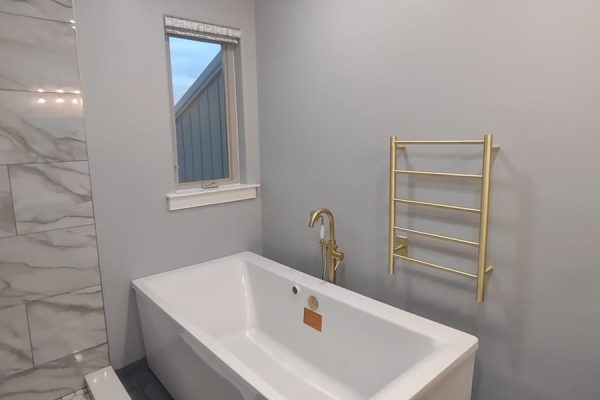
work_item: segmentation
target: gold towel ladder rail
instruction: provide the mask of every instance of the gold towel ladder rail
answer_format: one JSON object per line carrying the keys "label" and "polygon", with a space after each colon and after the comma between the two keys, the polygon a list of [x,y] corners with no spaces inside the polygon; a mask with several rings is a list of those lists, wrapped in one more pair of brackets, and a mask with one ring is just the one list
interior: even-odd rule
{"label": "gold towel ladder rail", "polygon": [[[485,298],[486,275],[494,269],[487,265],[487,250],[491,165],[492,151],[500,148],[493,144],[493,136],[490,132],[484,136],[483,140],[399,140],[395,137],[391,137],[390,144],[390,181],[389,214],[389,250],[388,269],[390,274],[394,274],[395,258],[412,263],[476,280],[476,298],[481,304]],[[479,209],[446,204],[441,204],[408,199],[398,198],[396,192],[396,177],[400,174],[423,176],[433,176],[461,178],[481,179],[481,205]],[[483,145],[482,174],[470,174],[396,169],[397,150],[404,150],[410,145]],[[396,225],[396,203],[438,208],[453,211],[476,213],[480,215],[479,234],[478,242],[401,227]],[[408,257],[406,237],[396,235],[397,231],[451,242],[476,247],[478,248],[477,267],[477,274],[471,273],[426,261]],[[396,239],[400,239],[400,243],[396,244]]]}

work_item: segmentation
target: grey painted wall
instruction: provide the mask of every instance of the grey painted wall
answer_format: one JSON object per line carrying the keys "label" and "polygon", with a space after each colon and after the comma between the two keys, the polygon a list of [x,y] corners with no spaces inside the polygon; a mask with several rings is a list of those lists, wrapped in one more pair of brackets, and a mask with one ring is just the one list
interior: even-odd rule
{"label": "grey painted wall", "polygon": [[[257,0],[257,28],[264,254],[317,276],[318,272],[318,233],[306,227],[309,210],[319,206],[331,207],[337,218],[338,241],[347,258],[339,279],[348,288],[479,336],[480,340],[474,394],[478,400],[532,399],[546,400],[600,398],[598,340],[600,336],[600,296],[597,287],[600,275],[596,241],[600,234],[597,150],[600,145],[600,96],[600,4],[593,0],[557,1],[546,0],[487,2],[466,0],[435,2],[412,1]],[[394,134],[412,138],[475,138],[492,129],[502,147],[494,162],[490,249],[490,263],[495,267],[485,305],[476,305],[471,283],[409,266],[392,278],[386,272],[388,165],[388,138]],[[413,179],[410,193],[473,204],[477,195],[465,185],[427,181],[417,185]],[[467,225],[455,227],[457,220],[416,210],[424,227],[469,236],[475,232]],[[464,164],[433,152],[424,165],[442,170],[473,170],[473,163]],[[432,241],[429,247],[414,250],[452,264],[468,257],[445,248],[443,255]],[[461,151],[463,160],[474,159]]]}
{"label": "grey painted wall", "polygon": [[76,1],[75,6],[82,87],[85,105],[84,116],[89,146],[90,169],[97,225],[102,281],[105,288],[105,302],[111,362],[116,369],[144,356],[136,307],[130,284],[132,279],[244,250],[261,251],[261,220],[259,199],[169,213],[166,209],[165,195],[175,190],[166,52],[162,18],[164,14],[240,28],[242,32],[240,81],[243,100],[240,137],[246,155],[241,161],[249,182],[259,182],[258,149],[258,126],[254,25],[254,2],[241,0],[182,0],[175,2],[164,0],[135,0],[129,1],[108,0],[104,1]]}

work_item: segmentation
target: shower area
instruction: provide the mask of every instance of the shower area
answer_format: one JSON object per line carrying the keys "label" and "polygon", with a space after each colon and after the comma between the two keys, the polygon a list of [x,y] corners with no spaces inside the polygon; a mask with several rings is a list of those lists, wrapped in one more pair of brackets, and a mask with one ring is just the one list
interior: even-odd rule
{"label": "shower area", "polygon": [[76,41],[77,26],[70,2],[62,0],[36,2],[4,1],[0,3],[0,136],[0,399],[23,400],[29,399],[52,400],[84,388],[84,375],[109,364],[106,331],[85,133],[83,123]]}

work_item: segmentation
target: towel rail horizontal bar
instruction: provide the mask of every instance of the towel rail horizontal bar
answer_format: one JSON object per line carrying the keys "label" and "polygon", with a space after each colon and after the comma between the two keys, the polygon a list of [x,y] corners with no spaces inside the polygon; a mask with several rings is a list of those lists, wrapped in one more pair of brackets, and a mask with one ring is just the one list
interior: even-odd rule
{"label": "towel rail horizontal bar", "polygon": [[466,145],[470,145],[477,144],[482,145],[485,140],[477,139],[474,140],[466,139],[464,140],[395,140],[395,143],[399,145],[416,144],[447,144]]}
{"label": "towel rail horizontal bar", "polygon": [[[406,149],[406,145],[411,145],[418,144],[416,145],[439,144],[471,145],[476,144],[484,144],[484,141],[474,140],[440,140],[420,141],[416,140],[410,141],[399,141],[397,140],[393,142],[396,149]],[[496,151],[500,149],[500,145],[493,144],[490,150]]]}
{"label": "towel rail horizontal bar", "polygon": [[395,226],[394,229],[397,230],[422,236],[433,238],[440,239],[452,242],[457,243],[468,245],[476,247],[480,244],[477,242],[456,238],[448,236],[440,235],[422,231],[401,227]]}
{"label": "towel rail horizontal bar", "polygon": [[407,170],[396,170],[393,172],[400,174],[418,175],[437,176],[457,177],[472,178],[476,178],[481,179],[483,176],[480,174],[469,174],[457,173],[435,172],[429,171]]}
{"label": "towel rail horizontal bar", "polygon": [[426,266],[443,271],[455,274],[460,276],[467,277],[473,279],[478,279],[476,274],[466,272],[445,266],[413,258],[396,254],[393,254],[393,256],[398,258],[409,262]]}
{"label": "towel rail horizontal bar", "polygon": [[416,205],[447,209],[458,211],[462,211],[475,213],[479,213],[482,211],[479,209],[471,208],[458,206],[427,202],[398,198],[394,198],[394,201],[405,204]]}

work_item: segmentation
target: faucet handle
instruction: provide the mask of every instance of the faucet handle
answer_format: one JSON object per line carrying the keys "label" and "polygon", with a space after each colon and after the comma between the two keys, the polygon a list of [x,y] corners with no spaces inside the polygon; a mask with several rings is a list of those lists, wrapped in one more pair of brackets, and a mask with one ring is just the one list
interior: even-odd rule
{"label": "faucet handle", "polygon": [[337,252],[333,255],[335,256],[335,260],[334,271],[336,271],[343,260],[344,258],[344,253],[342,252]]}
{"label": "faucet handle", "polygon": [[338,251],[336,246],[332,251],[334,258],[340,261],[343,261],[345,256],[344,252]]}

